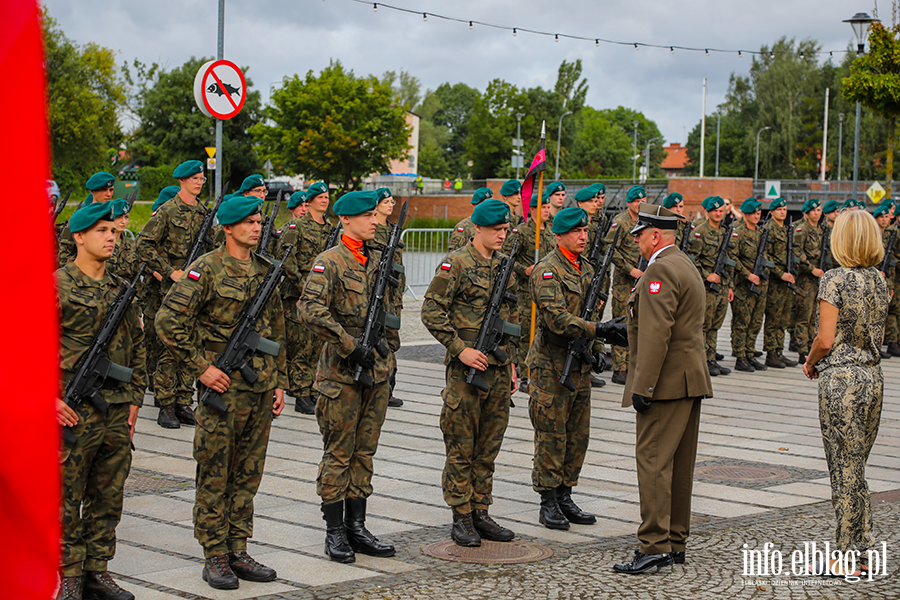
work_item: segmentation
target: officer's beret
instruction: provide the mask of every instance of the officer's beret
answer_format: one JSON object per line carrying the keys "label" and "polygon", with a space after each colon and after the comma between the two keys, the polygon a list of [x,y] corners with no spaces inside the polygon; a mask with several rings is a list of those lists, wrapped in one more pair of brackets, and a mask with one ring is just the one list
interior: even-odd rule
{"label": "officer's beret", "polygon": [[886,214],[890,214],[891,208],[890,204],[882,204],[876,208],[873,212],[873,216],[876,217],[881,216]]}
{"label": "officer's beret", "polygon": [[754,198],[748,198],[741,203],[740,209],[743,214],[751,214],[761,210],[762,203]]}
{"label": "officer's beret", "polygon": [[114,212],[114,217],[116,218],[129,213],[130,209],[128,202],[124,199],[116,199],[112,201]]}
{"label": "officer's beret", "polygon": [[470,202],[473,205],[478,205],[484,201],[493,197],[492,192],[489,188],[485,187],[477,188],[474,193]]}
{"label": "officer's beret", "polygon": [[471,219],[474,224],[480,226],[493,226],[510,222],[510,209],[507,203],[496,199],[490,198],[477,205],[473,211]]}
{"label": "officer's beret", "polygon": [[376,201],[379,203],[387,199],[388,198],[392,197],[392,193],[390,189],[385,187],[383,187],[375,190],[376,197]]}
{"label": "officer's beret", "polygon": [[773,200],[772,200],[767,210],[774,210],[778,208],[786,206],[786,202],[783,198],[779,197]]}
{"label": "officer's beret", "polygon": [[637,223],[630,233],[631,235],[635,235],[647,228],[669,229],[673,230],[677,228],[679,223],[683,217],[660,205],[655,205],[647,203],[641,203],[639,207],[639,211]]}
{"label": "officer's beret", "polygon": [[201,161],[197,160],[189,160],[182,163],[176,167],[173,173],[173,177],[177,179],[185,179],[199,173],[203,173],[203,165]]}
{"label": "officer's beret", "polygon": [[218,210],[216,216],[220,224],[226,226],[238,223],[247,217],[259,212],[263,200],[254,196],[245,196],[236,194],[228,199],[223,201]]}
{"label": "officer's beret", "polygon": [[107,189],[114,186],[115,178],[113,175],[105,172],[98,172],[91,176],[87,181],[85,185],[86,189],[90,191],[95,191]]}
{"label": "officer's beret", "polygon": [[597,195],[596,191],[588,187],[580,189],[576,192],[575,197],[575,201],[579,203],[586,202],[593,200]]}
{"label": "officer's beret", "polygon": [[552,228],[552,233],[557,234],[564,234],[577,227],[587,227],[589,223],[589,215],[584,209],[577,207],[569,207],[560,210],[554,217]]}
{"label": "officer's beret", "polygon": [[500,190],[500,194],[506,196],[513,196],[521,191],[521,185],[517,179],[512,179],[505,181]]}
{"label": "officer's beret", "polygon": [[288,202],[287,207],[290,211],[298,206],[307,202],[307,193],[303,191],[299,191],[292,194]]}
{"label": "officer's beret", "polygon": [[113,221],[115,217],[115,208],[113,202],[103,202],[91,203],[75,211],[70,218],[69,223],[70,232],[74,233],[83,231],[91,227],[100,220]]}
{"label": "officer's beret", "polygon": [[530,207],[535,209],[538,205],[538,196],[537,192],[533,192],[530,202]]}
{"label": "officer's beret", "polygon": [[840,203],[834,200],[828,200],[823,206],[823,214],[828,214],[837,210],[840,208]]}
{"label": "officer's beret", "polygon": [[703,208],[708,211],[712,211],[717,209],[725,205],[724,199],[719,196],[711,196],[704,199],[702,203]]}
{"label": "officer's beret", "polygon": [[587,187],[594,190],[598,195],[605,195],[606,191],[605,184],[598,182],[596,182]]}
{"label": "officer's beret", "polygon": [[311,201],[317,196],[321,194],[328,193],[328,189],[327,185],[323,182],[316,182],[308,187],[307,192],[307,200]]}
{"label": "officer's beret", "polygon": [[265,182],[263,176],[258,174],[248,176],[244,179],[237,193],[242,195],[246,192],[255,188],[265,186]]}
{"label": "officer's beret", "polygon": [[180,190],[179,186],[167,186],[161,190],[158,197],[153,204],[151,211],[154,212],[161,206],[176,196]]}
{"label": "officer's beret", "polygon": [[552,195],[557,192],[566,190],[565,185],[561,182],[555,181],[550,183],[547,187],[546,192],[548,196]]}
{"label": "officer's beret", "polygon": [[804,204],[801,209],[801,213],[808,213],[809,211],[819,207],[821,205],[821,201],[817,198],[809,198]]}
{"label": "officer's beret", "polygon": [[626,202],[630,203],[646,198],[646,193],[645,189],[641,186],[633,186],[628,190],[626,198]]}
{"label": "officer's beret", "polygon": [[355,216],[375,209],[378,203],[377,197],[375,191],[352,191],[343,195],[340,199],[336,201],[333,207],[334,213],[339,216]]}
{"label": "officer's beret", "polygon": [[683,202],[683,196],[679,193],[669,193],[665,198],[663,202],[663,206],[668,209],[670,209],[674,206],[678,204]]}

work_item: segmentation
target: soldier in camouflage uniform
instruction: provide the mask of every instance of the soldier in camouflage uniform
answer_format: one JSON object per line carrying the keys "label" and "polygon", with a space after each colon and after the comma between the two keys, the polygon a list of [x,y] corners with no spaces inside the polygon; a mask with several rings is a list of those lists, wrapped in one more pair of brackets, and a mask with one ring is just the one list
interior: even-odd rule
{"label": "soldier in camouflage uniform", "polygon": [[262,477],[272,419],[282,411],[284,404],[283,389],[287,384],[285,352],[285,328],[280,298],[273,293],[254,329],[263,337],[282,346],[277,357],[257,352],[249,364],[259,377],[251,383],[238,370],[228,375],[214,366],[215,357],[223,351],[269,270],[270,262],[252,251],[258,242],[261,231],[260,199],[236,195],[220,205],[217,215],[226,237],[225,245],[197,259],[167,293],[156,317],[157,332],[171,354],[191,377],[199,379],[202,385],[219,393],[228,410],[224,413],[204,403],[197,406],[193,454],[197,462],[195,503],[193,512],[194,534],[203,549],[205,561],[202,577],[211,587],[218,589],[236,589],[239,578],[249,581],[271,581],[277,576],[274,570],[259,563],[247,554],[247,540],[253,532],[253,501]]}
{"label": "soldier in camouflage uniform", "polygon": [[[100,203],[112,200],[114,192],[115,177],[105,172],[98,172],[91,176],[85,185],[89,193],[82,205],[86,205],[95,202]],[[62,267],[74,260],[76,255],[76,248],[70,227],[66,223],[59,235],[57,252],[58,266]]]}
{"label": "soldier in camouflage uniform", "polygon": [[[900,274],[898,270],[900,266],[900,234],[895,242],[890,259],[892,273],[889,273],[889,283],[893,292],[889,306],[886,324],[885,337],[884,341],[887,345],[887,354],[896,357],[900,357]],[[889,227],[891,234],[900,227],[900,220]],[[900,216],[900,203],[892,211],[893,216]]]}
{"label": "soldier in camouflage uniform", "polygon": [[[61,571],[63,579],[59,597],[66,600],[81,600],[82,590],[93,597],[133,600],[134,596],[120,588],[109,576],[106,567],[115,554],[116,538],[115,531],[121,517],[124,487],[131,463],[131,441],[145,385],[143,336],[136,307],[132,305],[111,340],[107,357],[113,362],[133,369],[131,382],[110,381],[100,393],[109,406],[105,413],[98,411],[90,401],[84,401],[72,408],[60,399],[55,403],[59,425],[71,426],[77,442],[71,446],[63,444],[61,448],[62,496],[61,516],[62,532]],[[101,326],[124,281],[105,268],[115,246],[115,229],[112,204],[97,202],[77,210],[69,221],[77,258],[55,273],[60,317],[60,367],[62,378],[59,399],[64,396],[64,389]]]}
{"label": "soldier in camouflage uniform", "polygon": [[[723,277],[713,272],[724,236],[728,231],[722,223],[727,211],[723,198],[719,196],[709,196],[703,202],[703,206],[707,213],[707,220],[693,231],[693,244],[688,252],[705,283],[706,293],[706,307],[704,321],[704,335],[706,347],[707,363],[710,376],[729,375],[731,370],[718,364],[716,358],[717,333],[725,319],[728,306],[734,297],[731,280],[733,270],[726,266]],[[731,232],[731,238],[725,242],[730,246],[738,233]]]}
{"label": "soldier in camouflage uniform", "polygon": [[[765,308],[768,279],[753,273],[757,258],[764,225],[760,227],[761,203],[753,198],[747,198],[740,206],[743,216],[742,220],[735,230],[737,234],[733,255],[735,260],[733,290],[731,340],[733,354],[736,358],[735,369],[744,372],[764,371],[768,368],[756,359],[755,354],[756,339],[762,324]],[[768,269],[764,267],[763,275],[767,274]],[[756,292],[751,290],[751,286],[755,286]]]}
{"label": "soldier in camouflage uniform", "polygon": [[[344,195],[334,204],[334,212],[340,217],[343,233],[341,241],[315,258],[299,303],[299,314],[318,342],[324,345],[319,358],[314,389],[319,395],[316,404],[316,416],[324,444],[324,450],[317,478],[317,492],[322,501],[321,507],[326,524],[325,552],[334,562],[353,563],[357,552],[380,557],[390,557],[396,552],[392,545],[381,542],[365,528],[367,499],[372,493],[373,459],[386,413],[389,394],[389,378],[396,362],[391,352],[386,358],[359,343],[376,280],[381,252],[373,243],[377,224],[377,193],[370,191],[354,191]],[[371,381],[371,387],[353,381],[357,366]],[[391,297],[397,290],[391,288],[383,302],[389,312],[396,304]]]}
{"label": "soldier in camouflage uniform", "polygon": [[[182,268],[207,214],[207,209],[197,198],[206,180],[201,161],[185,161],[174,170],[173,175],[179,182],[179,192],[175,197],[161,205],[145,225],[138,240],[138,254],[140,262],[146,262],[149,269],[160,275],[160,291],[163,297],[182,276]],[[158,354],[156,371],[152,375],[154,379],[154,396],[160,407],[157,423],[164,428],[178,428],[182,425],[195,425],[195,420],[190,408],[194,391],[192,378],[181,364],[176,361],[172,353],[164,349]]]}
{"label": "soldier in camouflage uniform", "polygon": [[[373,246],[385,247],[388,243],[393,228],[387,219],[392,213],[395,205],[395,201],[389,188],[379,188],[375,190],[377,203],[376,212],[377,222]],[[388,330],[386,336],[388,345],[391,351],[391,358],[393,362],[390,379],[390,393],[388,407],[399,407],[403,405],[403,401],[392,394],[396,384],[397,365],[394,355],[400,348],[399,330]],[[400,317],[403,308],[402,301],[404,292],[406,288],[406,281],[405,274],[401,272],[397,276],[399,286],[392,295],[392,302],[388,310],[390,314]],[[393,258],[395,264],[402,266],[402,249],[397,248]]]}
{"label": "soldier in camouflage uniform", "polygon": [[[307,193],[308,212],[303,217],[293,220],[283,227],[276,251],[276,256],[283,257],[284,250],[290,243],[296,246],[285,262],[285,281],[282,285],[292,294],[297,290],[302,290],[315,258],[325,250],[326,243],[333,227],[325,217],[330,198],[327,185],[321,181],[308,186]],[[314,333],[303,327],[299,327],[299,323],[291,326],[292,347],[297,349],[291,359],[290,394],[295,397],[295,411],[314,415],[316,402],[313,387],[316,375],[316,367],[321,349],[321,341]]]}
{"label": "soldier in camouflage uniform", "polygon": [[556,215],[564,206],[566,199],[566,189],[564,184],[559,181],[552,181],[547,187],[545,191],[547,198],[546,200],[550,206],[550,217],[548,218],[548,222],[552,227],[552,222]]}
{"label": "soldier in camouflage uniform", "polygon": [[[635,282],[643,273],[637,268],[640,258],[639,247],[629,233],[637,223],[637,217],[640,203],[647,196],[642,186],[634,186],[628,190],[626,197],[627,209],[619,214],[614,219],[605,241],[607,245],[612,243],[617,231],[621,231],[613,255],[614,272],[612,278],[612,314],[614,318],[624,316],[627,308],[628,298]],[[624,385],[626,381],[628,360],[628,347],[613,345],[613,372],[612,382]]]}
{"label": "soldier in camouflage uniform", "polygon": [[[449,240],[449,252],[452,252],[464,246],[470,241],[474,234],[474,225],[471,220],[471,217],[466,217],[456,224]],[[493,197],[490,189],[486,187],[476,189],[470,202],[474,206],[476,206],[485,200]]]}
{"label": "soldier in camouflage uniform", "polygon": [[[590,258],[587,254],[594,248],[595,240],[597,244],[595,262],[601,264],[605,251],[605,245],[601,235],[604,222],[603,216],[599,209],[598,195],[597,189],[592,185],[577,191],[573,199],[577,207],[582,209],[589,215],[588,240],[584,251],[586,260]],[[604,387],[605,381],[592,373],[589,376],[592,388],[599,388]],[[604,293],[609,292],[610,270],[606,272],[600,291]],[[605,302],[599,309],[598,319],[602,318]],[[600,363],[601,367],[608,364],[604,354],[604,360]],[[599,264],[593,264],[592,267],[599,267]]]}
{"label": "soldier in camouflage uniform", "polygon": [[[514,347],[506,336],[498,348],[507,354],[506,360],[499,360],[495,354],[486,355],[473,348],[490,302],[491,293],[503,259],[499,251],[506,236],[510,217],[509,208],[505,203],[491,199],[477,205],[472,217],[476,230],[473,240],[462,248],[449,254],[440,264],[426,294],[421,313],[422,321],[431,334],[448,350],[445,358],[447,384],[442,393],[444,402],[440,420],[446,451],[446,459],[442,480],[443,495],[453,514],[452,539],[460,546],[480,546],[482,538],[497,541],[511,541],[515,533],[497,524],[487,513],[491,502],[494,465],[509,419],[510,398],[517,385],[516,374],[511,358]],[[513,324],[518,324],[518,310],[514,303],[505,299],[499,308],[499,318]],[[489,389],[483,392],[465,381],[471,367],[477,370]],[[507,288],[511,294],[515,285],[511,278]]]}
{"label": "soldier in camouflage uniform", "polygon": [[[532,294],[538,306],[538,329],[526,362],[531,374],[529,414],[535,433],[535,451],[532,475],[533,489],[541,495],[539,522],[552,529],[569,529],[570,523],[591,524],[596,523],[596,517],[581,510],[571,498],[572,488],[577,485],[590,437],[591,366],[599,367],[603,345],[598,341],[592,345],[593,365],[579,358],[570,375],[574,392],[560,383],[570,341],[575,338],[593,338],[609,335],[610,325],[582,319],[585,297],[594,274],[594,268],[583,256],[589,233],[589,215],[583,208],[569,207],[561,210],[554,219],[553,230],[557,240],[557,248],[538,263],[530,279]],[[619,344],[627,342],[624,324],[620,324]]]}
{"label": "soldier in camouflage uniform", "polygon": [[819,198],[811,198],[804,203],[802,208],[805,218],[800,226],[795,228],[794,245],[796,249],[798,275],[797,280],[798,293],[795,297],[794,308],[795,319],[792,339],[796,339],[800,364],[804,364],[814,337],[816,328],[816,298],[818,294],[818,281],[825,271],[818,268],[821,251],[823,231],[819,224],[822,212],[821,204]]}
{"label": "soldier in camouflage uniform", "polygon": [[784,340],[784,332],[787,326],[794,292],[787,285],[795,286],[796,280],[793,274],[785,272],[787,257],[787,234],[785,220],[787,216],[786,201],[782,198],[777,198],[769,204],[770,220],[768,226],[768,234],[766,256],[774,264],[770,269],[770,279],[767,291],[764,332],[764,348],[767,354],[765,362],[766,367],[783,368],[789,366],[797,366],[796,362],[783,356]]}

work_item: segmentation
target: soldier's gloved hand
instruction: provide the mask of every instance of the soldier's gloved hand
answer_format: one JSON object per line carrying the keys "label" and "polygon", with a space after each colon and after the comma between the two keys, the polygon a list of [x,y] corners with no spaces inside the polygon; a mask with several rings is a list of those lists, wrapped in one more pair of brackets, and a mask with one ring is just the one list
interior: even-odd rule
{"label": "soldier's gloved hand", "polygon": [[652,405],[652,401],[648,398],[644,396],[634,393],[632,396],[633,407],[638,414],[643,414],[650,410]]}
{"label": "soldier's gloved hand", "polygon": [[601,339],[614,346],[628,347],[627,326],[624,322],[624,316],[621,316],[605,322],[595,324],[596,328],[596,332],[595,337]]}
{"label": "soldier's gloved hand", "polygon": [[375,352],[371,349],[370,349],[360,346],[357,340],[355,349],[347,358],[365,369],[371,369],[375,364],[376,359]]}
{"label": "soldier's gloved hand", "polygon": [[600,352],[598,352],[593,355],[593,360],[592,369],[595,374],[600,374],[607,370],[610,366],[609,360],[605,354]]}

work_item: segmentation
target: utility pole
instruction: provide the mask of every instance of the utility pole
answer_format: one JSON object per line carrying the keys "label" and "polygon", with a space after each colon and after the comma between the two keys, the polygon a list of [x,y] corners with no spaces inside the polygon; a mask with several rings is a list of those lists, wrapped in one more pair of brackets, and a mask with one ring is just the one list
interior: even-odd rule
{"label": "utility pole", "polygon": [[[222,183],[224,167],[223,144],[223,121],[220,119],[216,119],[216,151],[217,167],[215,171],[215,180],[216,198],[222,195]],[[225,0],[218,0],[218,28],[217,51],[217,60],[224,60],[224,22]]]}
{"label": "utility pole", "polygon": [[636,150],[637,136],[638,121],[636,120],[632,122],[634,127],[633,150],[633,171],[632,182],[636,184],[636,166],[637,154]]}
{"label": "utility pole", "polygon": [[701,137],[700,146],[700,154],[699,177],[703,179],[704,173],[705,151],[706,105],[706,100],[707,80],[704,76],[703,80],[702,103]]}

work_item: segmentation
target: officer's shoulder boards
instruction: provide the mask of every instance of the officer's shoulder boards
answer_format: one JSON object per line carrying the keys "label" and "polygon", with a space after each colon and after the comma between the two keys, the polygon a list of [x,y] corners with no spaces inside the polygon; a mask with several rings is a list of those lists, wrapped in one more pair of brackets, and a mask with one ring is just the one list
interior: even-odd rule
{"label": "officer's shoulder boards", "polygon": [[312,270],[313,272],[320,273],[324,273],[325,271],[325,265],[320,263],[313,266]]}
{"label": "officer's shoulder boards", "polygon": [[201,276],[201,273],[195,270],[190,270],[188,274],[188,278],[193,280],[198,282]]}
{"label": "officer's shoulder boards", "polygon": [[440,269],[449,271],[453,265],[449,262],[444,262],[440,265]]}
{"label": "officer's shoulder boards", "polygon": [[548,280],[553,279],[553,273],[548,271],[549,272],[544,272],[542,276],[544,280]]}

